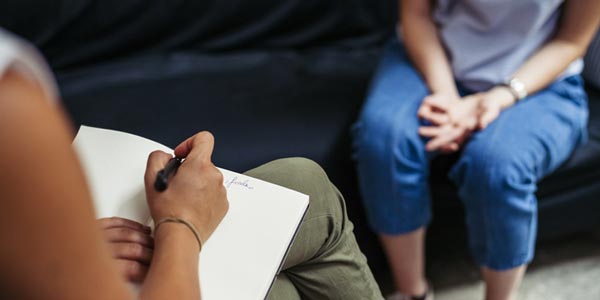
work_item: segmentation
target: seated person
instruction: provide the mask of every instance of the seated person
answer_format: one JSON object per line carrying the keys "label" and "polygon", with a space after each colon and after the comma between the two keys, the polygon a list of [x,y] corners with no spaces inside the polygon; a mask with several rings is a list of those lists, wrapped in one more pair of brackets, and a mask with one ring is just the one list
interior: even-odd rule
{"label": "seated person", "polygon": [[[89,190],[71,145],[72,131],[58,103],[58,93],[50,74],[34,49],[0,29],[0,139],[6,143],[0,159],[0,243],[0,299],[134,299],[124,280],[142,281],[139,299],[201,299],[198,272],[200,246],[196,239],[194,230],[206,241],[218,225],[228,209],[222,176],[212,163],[213,136],[206,132],[199,133],[180,144],[175,150],[176,155],[186,158],[168,190],[159,194],[151,188],[156,172],[164,167],[171,155],[157,151],[150,155],[146,172],[146,194],[152,217],[156,222],[167,217],[181,218],[190,224],[164,223],[155,230],[152,241],[148,229],[136,223],[121,219],[99,220],[103,233],[96,223]],[[284,265],[284,270],[271,291],[268,299],[382,299],[379,289],[355,240],[352,223],[348,220],[343,198],[318,165],[306,159],[294,158],[275,161],[247,172],[246,174],[308,194],[312,203]]]}
{"label": "seated person", "polygon": [[400,36],[392,40],[385,51],[356,127],[355,143],[359,181],[370,225],[378,234],[392,270],[396,292],[388,299],[432,299],[432,291],[425,278],[424,244],[427,227],[432,219],[428,175],[430,161],[442,153],[458,152],[458,158],[448,175],[456,185],[465,209],[465,218],[471,252],[485,282],[487,300],[513,300],[526,268],[533,258],[537,227],[536,183],[561,165],[586,138],[587,100],[580,75],[583,55],[599,24],[600,2],[592,0],[576,1],[525,0],[512,2],[497,0],[428,0],[422,1],[400,0]]}

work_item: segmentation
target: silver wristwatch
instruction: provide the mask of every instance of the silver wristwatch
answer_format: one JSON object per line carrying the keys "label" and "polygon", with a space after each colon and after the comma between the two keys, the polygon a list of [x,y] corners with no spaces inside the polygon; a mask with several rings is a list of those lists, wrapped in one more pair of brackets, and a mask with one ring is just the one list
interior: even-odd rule
{"label": "silver wristwatch", "polygon": [[513,77],[503,84],[510,90],[510,91],[513,95],[516,101],[517,102],[528,96],[528,93],[523,82],[519,79],[515,77]]}

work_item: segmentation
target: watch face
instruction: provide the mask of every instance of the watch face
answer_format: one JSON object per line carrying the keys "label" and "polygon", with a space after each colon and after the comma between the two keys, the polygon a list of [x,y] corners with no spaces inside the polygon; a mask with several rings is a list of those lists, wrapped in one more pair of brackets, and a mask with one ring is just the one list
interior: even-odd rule
{"label": "watch face", "polygon": [[514,94],[516,96],[517,100],[521,100],[527,96],[527,91],[526,91],[524,83],[520,80],[518,78],[514,77],[509,82],[509,86],[511,90]]}

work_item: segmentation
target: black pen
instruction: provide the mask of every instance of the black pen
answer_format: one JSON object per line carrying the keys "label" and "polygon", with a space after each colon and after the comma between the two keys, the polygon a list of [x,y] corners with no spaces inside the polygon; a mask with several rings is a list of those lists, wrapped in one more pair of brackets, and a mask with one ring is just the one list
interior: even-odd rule
{"label": "black pen", "polygon": [[156,175],[155,188],[157,191],[161,192],[167,189],[168,185],[168,179],[174,175],[181,164],[182,163],[182,159],[176,157],[172,157],[168,162],[164,169],[160,170]]}

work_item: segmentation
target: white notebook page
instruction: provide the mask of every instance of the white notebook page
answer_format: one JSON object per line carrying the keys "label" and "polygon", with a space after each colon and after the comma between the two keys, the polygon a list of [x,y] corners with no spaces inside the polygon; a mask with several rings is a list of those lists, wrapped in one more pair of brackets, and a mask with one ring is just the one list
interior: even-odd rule
{"label": "white notebook page", "polygon": [[[309,201],[308,196],[292,190],[227,170],[219,169],[224,174],[224,181],[230,206],[229,210],[222,222],[204,246],[200,256],[200,281],[203,300],[228,300],[261,299],[265,298],[308,206]],[[97,218],[118,216],[135,220],[147,224],[150,218],[145,198],[143,177],[148,154],[156,149],[171,153],[171,149],[153,141],[133,135],[117,131],[81,126],[73,144],[78,154],[92,192]]]}

